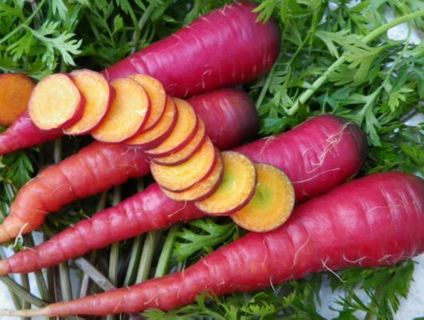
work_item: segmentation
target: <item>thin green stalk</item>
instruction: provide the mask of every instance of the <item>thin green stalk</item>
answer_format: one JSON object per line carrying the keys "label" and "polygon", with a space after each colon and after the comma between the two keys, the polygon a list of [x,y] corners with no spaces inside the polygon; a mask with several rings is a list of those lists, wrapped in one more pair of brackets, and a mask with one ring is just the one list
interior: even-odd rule
{"label": "thin green stalk", "polygon": [[61,287],[62,297],[63,300],[66,301],[72,300],[72,287],[70,279],[69,268],[67,262],[59,264],[59,268],[60,286]]}
{"label": "thin green stalk", "polygon": [[[48,292],[47,285],[43,275],[42,271],[39,270],[34,273],[38,290],[40,293],[41,298],[46,301],[49,301],[49,297]],[[33,247],[34,246],[34,242],[32,236],[26,236],[25,235],[24,240],[25,245],[29,247]]]}
{"label": "thin green stalk", "polygon": [[[332,73],[341,65],[346,61],[346,54],[342,54],[319,78],[316,79],[310,87],[299,96],[293,104],[291,108],[287,111],[288,115],[294,115],[302,104],[304,104],[321,86],[321,85],[327,81],[330,74]],[[367,43],[375,39],[388,30],[395,26],[414,19],[420,17],[424,16],[424,9],[416,12],[402,16],[392,20],[377,28],[362,38],[362,42]]]}
{"label": "thin green stalk", "polygon": [[[109,264],[109,268],[108,275],[110,280],[115,286],[117,285],[119,257],[119,252],[120,244],[118,243],[114,243],[111,247],[110,253]],[[113,198],[112,202],[113,206],[117,205],[120,201],[121,197],[121,188],[118,186],[114,188]]]}
{"label": "thin green stalk", "polygon": [[[113,285],[116,286],[118,285],[118,271],[119,261],[120,243],[118,242],[119,243],[114,243],[111,247],[110,251],[108,276]],[[117,205],[120,201],[121,197],[121,189],[118,185],[114,189],[113,198],[112,202],[113,206]],[[116,319],[116,316],[111,315],[106,317],[107,320],[111,320]]]}
{"label": "thin green stalk", "polygon": [[169,231],[166,238],[159,258],[154,277],[159,277],[163,276],[168,272],[169,262],[171,257],[176,236],[180,228],[179,226],[173,226]]}
{"label": "thin green stalk", "polygon": [[[22,309],[21,301],[15,293],[8,287],[8,290],[9,292],[15,307],[17,310]],[[6,257],[6,255],[3,248],[1,246],[0,248],[0,257],[1,259],[5,259]]]}
{"label": "thin green stalk", "polygon": [[139,268],[136,279],[136,283],[140,283],[148,279],[155,250],[156,247],[160,238],[161,231],[154,231],[146,234],[145,241],[143,246],[143,250],[140,263]]}
{"label": "thin green stalk", "polygon": [[24,301],[41,308],[42,307],[47,305],[47,303],[29,292],[22,285],[18,284],[15,280],[8,276],[3,276],[5,277],[0,277],[0,281],[1,281],[15,294]]}
{"label": "thin green stalk", "polygon": [[[23,289],[24,288],[27,292],[31,292],[30,284],[28,274],[20,274],[21,284]],[[32,305],[28,302],[22,299],[21,303],[22,309],[29,309],[31,306]],[[24,319],[29,319],[26,317],[24,317]]]}
{"label": "thin green stalk", "polygon": [[[79,293],[79,297],[83,297],[87,295],[90,289],[90,278],[88,274],[84,272],[82,277],[81,282]],[[99,199],[97,203],[96,212],[98,212],[104,209],[106,205],[107,197],[107,191],[106,191],[101,194]],[[97,255],[97,251],[92,251],[90,254],[89,262],[93,265],[95,264],[96,259]]]}
{"label": "thin green stalk", "polygon": [[[143,242],[144,236],[140,235],[133,240],[133,244],[131,250],[130,259],[127,271],[125,277],[124,282],[124,286],[128,286],[134,284],[136,280],[137,268],[138,268],[141,255],[143,246]],[[144,183],[143,179],[137,179],[137,191],[139,192],[144,189]]]}
{"label": "thin green stalk", "polygon": [[142,249],[143,240],[143,236],[139,236],[134,239],[131,251],[129,263],[126,275],[124,281],[124,286],[129,286],[133,284],[134,284],[136,277],[137,267],[139,263],[141,255]]}
{"label": "thin green stalk", "polygon": [[105,291],[115,289],[115,287],[106,276],[105,276],[87,260],[83,258],[79,258],[74,261],[74,262],[77,267],[82,271],[89,276],[91,280],[95,283],[102,289]]}

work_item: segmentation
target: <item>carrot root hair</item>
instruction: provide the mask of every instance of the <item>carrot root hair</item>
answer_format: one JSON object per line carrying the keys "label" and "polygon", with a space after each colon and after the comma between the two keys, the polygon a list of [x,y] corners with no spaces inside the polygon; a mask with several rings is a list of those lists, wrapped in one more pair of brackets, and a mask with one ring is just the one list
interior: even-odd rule
{"label": "carrot root hair", "polygon": [[12,310],[0,310],[0,317],[31,317],[44,316],[48,316],[48,307],[45,308],[37,309]]}

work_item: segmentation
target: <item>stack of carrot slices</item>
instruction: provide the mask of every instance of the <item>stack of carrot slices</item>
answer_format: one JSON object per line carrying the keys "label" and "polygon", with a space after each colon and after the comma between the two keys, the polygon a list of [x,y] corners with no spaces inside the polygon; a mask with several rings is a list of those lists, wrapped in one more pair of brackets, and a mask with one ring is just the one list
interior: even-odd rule
{"label": "stack of carrot slices", "polygon": [[94,139],[110,143],[123,143],[141,148],[151,161],[151,171],[154,178],[168,197],[177,201],[192,201],[202,211],[213,216],[230,215],[234,222],[248,230],[259,232],[265,232],[276,228],[287,220],[294,206],[294,189],[288,177],[279,169],[266,164],[256,164],[241,153],[229,151],[223,153],[216,149],[206,132],[205,124],[187,101],[167,96],[164,88],[159,81],[147,75],[137,74],[124,78],[120,78],[108,83],[100,73],[88,70],[80,70],[68,74],[54,74],[43,79],[35,87],[29,100],[29,113],[33,121],[40,129],[48,130],[60,127],[67,135],[91,134]]}

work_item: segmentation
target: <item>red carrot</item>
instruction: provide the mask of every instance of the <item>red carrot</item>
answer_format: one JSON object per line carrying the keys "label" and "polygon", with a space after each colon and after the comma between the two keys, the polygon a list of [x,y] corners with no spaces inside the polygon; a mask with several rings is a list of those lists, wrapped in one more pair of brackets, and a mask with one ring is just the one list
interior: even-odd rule
{"label": "red carrot", "polygon": [[47,131],[42,130],[36,127],[29,116],[28,112],[24,112],[4,133],[0,134],[0,156],[12,152],[37,145],[47,141],[53,140],[63,135],[63,131],[59,129],[55,129]]}
{"label": "red carrot", "polygon": [[[57,211],[65,205],[74,201],[106,190],[114,185],[118,185],[133,177],[138,177],[148,174],[150,169],[146,157],[138,148],[129,146],[100,143],[93,143],[76,154],[61,162],[46,169],[21,189],[11,207],[9,215],[0,226],[0,242],[4,242],[13,238],[22,233],[26,233],[39,227],[43,222],[47,213]],[[240,144],[243,140],[251,137],[257,131],[258,123],[255,107],[244,92],[232,89],[225,89],[199,96],[193,101],[189,99],[196,111],[203,115],[208,134],[213,138],[217,147],[233,147]],[[213,109],[220,117],[205,113],[204,109]]]}
{"label": "red carrot", "polygon": [[219,249],[182,272],[151,280],[131,287],[115,290],[69,302],[55,303],[39,310],[31,310],[3,313],[9,315],[32,316],[101,315],[138,312],[153,308],[170,310],[193,302],[196,296],[203,292],[210,292],[219,295],[236,292],[244,292],[262,289],[292,279],[301,278],[310,273],[326,270],[338,270],[352,266],[373,267],[391,265],[414,256],[424,251],[424,181],[416,177],[400,173],[384,173],[370,176],[351,182],[297,207],[286,225],[267,233],[251,233],[229,245]]}
{"label": "red carrot", "polygon": [[109,80],[135,73],[148,74],[160,80],[169,94],[180,97],[205,92],[214,89],[251,81],[270,70],[279,53],[280,39],[280,32],[274,20],[272,20],[264,24],[257,21],[258,15],[252,11],[255,7],[253,3],[242,2],[229,5],[213,11],[205,16],[201,17],[174,34],[153,44],[106,69],[104,73]]}
{"label": "red carrot", "polygon": [[[338,184],[355,174],[363,162],[366,142],[363,133],[353,124],[344,123],[340,118],[325,115],[316,117],[288,132],[273,138],[271,146],[268,139],[263,139],[240,148],[238,150],[255,158],[256,162],[268,162],[284,170],[287,175],[296,181],[295,188],[297,200],[305,199],[306,195],[312,195],[329,191]],[[103,247],[115,242],[133,237],[144,232],[165,228],[177,222],[199,218],[203,215],[192,203],[178,202],[172,201],[164,195],[155,183],[145,190],[133,196],[122,202],[115,207],[96,214],[89,219],[78,223],[39,246],[28,250],[21,251],[7,260],[0,261],[0,274],[17,272],[22,273],[29,272],[73,258],[95,249]],[[306,161],[313,161],[317,159],[322,159],[320,166],[310,171]],[[303,143],[290,143],[291,139],[303,139]],[[307,149],[309,156],[303,161],[298,155],[306,154]]]}
{"label": "red carrot", "polygon": [[[214,89],[248,82],[269,71],[278,56],[280,44],[280,33],[276,24],[273,20],[264,24],[256,21],[259,16],[251,11],[256,7],[250,3],[236,3],[226,6],[198,19],[178,32],[166,38],[159,41],[104,70],[103,74],[110,80],[136,73],[148,74],[160,80],[170,95],[181,97],[210,91]],[[0,155],[39,144],[57,137],[44,134],[39,130],[29,134],[21,130],[16,132],[11,128],[0,139]],[[17,137],[21,143],[10,141]]]}

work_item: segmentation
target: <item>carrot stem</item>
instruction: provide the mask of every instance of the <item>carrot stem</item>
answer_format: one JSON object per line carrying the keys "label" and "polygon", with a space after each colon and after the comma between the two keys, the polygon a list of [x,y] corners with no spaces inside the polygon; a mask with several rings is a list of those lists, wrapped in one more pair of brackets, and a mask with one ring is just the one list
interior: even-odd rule
{"label": "carrot stem", "polygon": [[[90,278],[88,274],[84,272],[82,277],[81,282],[79,293],[79,297],[83,297],[87,295],[90,289]],[[100,197],[97,203],[96,212],[102,211],[105,208],[106,204],[107,196],[107,192],[103,192],[100,196]],[[89,262],[92,264],[94,264],[96,260],[97,255],[97,251],[92,251],[90,255]]]}
{"label": "carrot stem", "polygon": [[0,277],[0,281],[1,281],[16,295],[22,299],[22,300],[38,307],[42,307],[47,305],[47,303],[46,302],[27,291],[22,285],[18,284],[15,280],[8,276],[3,276],[5,277]]}
{"label": "carrot stem", "polygon": [[[31,292],[30,285],[29,281],[28,274],[20,274],[21,284],[22,286],[27,292]],[[21,303],[22,309],[29,309],[31,306],[32,305],[28,302],[24,300],[22,300]],[[29,319],[27,318],[29,317],[24,317],[25,320]]]}
{"label": "carrot stem", "polygon": [[144,281],[149,278],[150,271],[155,249],[157,246],[159,238],[160,240],[161,231],[154,231],[146,234],[145,242],[144,242],[142,255],[138,272],[136,279],[136,283],[140,283]]}
{"label": "carrot stem", "polygon": [[74,262],[78,268],[88,275],[88,277],[102,289],[105,291],[115,289],[115,287],[106,276],[105,276],[96,268],[88,261],[84,258],[79,258],[74,261]]}
{"label": "carrot stem", "polygon": [[173,226],[169,231],[166,238],[159,258],[154,277],[159,277],[163,276],[167,273],[169,265],[169,263],[172,253],[175,240],[177,234],[180,228],[179,226]]}
{"label": "carrot stem", "polygon": [[128,270],[126,274],[124,282],[124,286],[129,286],[133,284],[134,284],[136,277],[137,266],[140,260],[142,250],[143,238],[142,236],[139,236],[134,239],[131,251],[129,263],[128,268]]}

